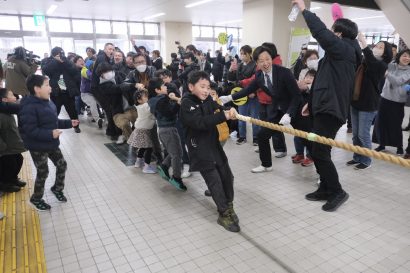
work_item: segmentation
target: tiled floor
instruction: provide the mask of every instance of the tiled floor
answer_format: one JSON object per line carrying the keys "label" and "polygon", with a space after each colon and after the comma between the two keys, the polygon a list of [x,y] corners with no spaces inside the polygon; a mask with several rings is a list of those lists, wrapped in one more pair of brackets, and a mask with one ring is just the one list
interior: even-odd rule
{"label": "tiled floor", "polygon": [[[225,272],[315,272],[410,272],[410,170],[380,161],[374,162],[373,167],[365,171],[355,171],[343,164],[352,157],[349,153],[341,150],[334,150],[334,158],[343,186],[350,194],[350,200],[334,213],[323,212],[320,208],[323,203],[306,201],[303,195],[316,189],[317,177],[313,167],[306,168],[290,163],[290,155],[282,159],[274,159],[274,172],[264,174],[251,174],[250,169],[259,163],[258,155],[249,144],[239,146],[230,140],[225,147],[235,178],[235,203],[242,230],[239,234],[229,233],[216,223],[217,215],[215,206],[210,198],[204,196],[205,184],[197,173],[187,180],[188,192],[179,192],[156,175],[145,175],[133,167],[126,167],[104,144],[110,142],[101,131],[85,123],[81,126],[82,134],[76,134],[71,130],[65,130],[61,138],[61,147],[68,163],[66,190],[69,200],[66,204],[57,203],[53,195],[48,191],[45,198],[52,204],[51,212],[41,213],[41,223],[48,273],[66,272],[115,272],[119,273],[136,272]],[[350,142],[351,135],[346,135],[346,129],[342,128],[337,138]],[[289,155],[293,152],[292,138],[287,136]],[[53,169],[47,183],[48,187],[52,185]]]}

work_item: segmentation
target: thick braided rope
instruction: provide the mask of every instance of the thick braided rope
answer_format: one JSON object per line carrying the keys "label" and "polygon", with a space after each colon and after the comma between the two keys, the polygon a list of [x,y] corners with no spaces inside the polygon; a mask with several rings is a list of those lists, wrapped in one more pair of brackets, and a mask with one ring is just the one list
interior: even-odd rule
{"label": "thick braided rope", "polygon": [[320,136],[313,133],[308,133],[304,131],[299,130],[284,126],[263,121],[249,117],[237,114],[236,118],[239,120],[252,123],[257,125],[299,137],[315,142],[343,149],[352,152],[366,156],[382,160],[405,167],[410,168],[410,160],[403,159],[403,158],[379,152],[365,148],[357,146],[343,142]]}

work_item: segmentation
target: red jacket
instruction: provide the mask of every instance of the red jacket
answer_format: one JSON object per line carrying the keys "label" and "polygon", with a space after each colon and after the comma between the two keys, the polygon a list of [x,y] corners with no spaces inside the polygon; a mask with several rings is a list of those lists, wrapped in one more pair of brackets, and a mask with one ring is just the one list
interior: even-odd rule
{"label": "red jacket", "polygon": [[[268,95],[261,89],[258,89],[257,91],[257,95],[258,99],[261,104],[271,104],[272,102],[272,98]],[[255,74],[251,77],[240,81],[241,86],[244,88],[248,86],[255,78]],[[280,65],[282,65],[282,61],[280,55],[278,55],[272,60],[273,64]],[[261,70],[257,68],[257,70],[255,71]]]}

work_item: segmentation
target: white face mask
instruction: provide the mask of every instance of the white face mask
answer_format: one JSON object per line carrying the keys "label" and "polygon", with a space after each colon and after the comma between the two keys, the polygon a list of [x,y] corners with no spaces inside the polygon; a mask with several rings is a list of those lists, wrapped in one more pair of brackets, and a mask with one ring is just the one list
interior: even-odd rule
{"label": "white face mask", "polygon": [[115,78],[115,72],[113,71],[108,71],[110,72],[103,73],[103,78],[107,80],[111,80]]}
{"label": "white face mask", "polygon": [[307,67],[310,69],[316,70],[316,72],[318,68],[318,64],[319,60],[317,59],[315,60],[307,60]]}
{"label": "white face mask", "polygon": [[376,59],[381,60],[384,52],[384,50],[382,50],[376,47],[375,46],[372,50],[373,54],[374,55]]}
{"label": "white face mask", "polygon": [[147,65],[143,64],[144,65],[140,65],[136,66],[137,71],[141,73],[145,72],[147,67]]}

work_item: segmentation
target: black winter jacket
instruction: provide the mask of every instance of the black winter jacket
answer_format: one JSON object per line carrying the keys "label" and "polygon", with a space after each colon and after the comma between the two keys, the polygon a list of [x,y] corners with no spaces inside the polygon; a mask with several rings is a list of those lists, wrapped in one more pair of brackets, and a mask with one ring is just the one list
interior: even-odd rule
{"label": "black winter jacket", "polygon": [[178,78],[178,73],[180,60],[178,59],[173,59],[171,63],[172,64],[167,65],[166,68],[167,69],[171,71],[172,75],[172,80],[177,80]]}
{"label": "black winter jacket", "polygon": [[21,109],[18,116],[19,120],[19,129],[21,138],[23,139],[24,145],[29,151],[49,151],[57,149],[60,143],[58,138],[54,140],[52,131],[55,129],[67,129],[72,127],[71,120],[66,120],[58,119],[56,107],[51,100],[44,100],[34,96],[30,95],[21,99]]}
{"label": "black winter jacket", "polygon": [[91,93],[95,94],[98,93],[98,88],[100,81],[100,76],[97,76],[96,72],[98,67],[100,64],[105,62],[110,64],[112,65],[113,63],[111,59],[106,55],[104,51],[100,50],[98,53],[96,60],[94,63],[92,74],[91,89]]}
{"label": "black winter jacket", "polygon": [[119,84],[117,84],[111,81],[105,81],[105,82],[99,84],[99,91],[107,101],[106,101],[108,104],[111,110],[113,116],[117,114],[125,112],[124,111],[123,106],[123,102],[122,91]]}
{"label": "black winter jacket", "polygon": [[363,62],[364,68],[364,72],[359,97],[356,101],[352,100],[351,105],[356,109],[360,111],[365,111],[369,112],[378,110],[379,103],[381,91],[383,91],[379,87],[380,81],[384,79],[385,73],[388,67],[388,64],[381,60],[377,60],[374,56],[371,49],[367,47],[363,49],[363,51],[365,57]]}
{"label": "black winter jacket", "polygon": [[149,103],[151,113],[156,117],[157,121],[157,125],[159,128],[164,127],[175,127],[179,110],[180,109],[180,105],[174,101],[170,100],[167,95],[158,95],[148,100],[148,105]]}
{"label": "black winter jacket", "polygon": [[357,41],[346,38],[339,38],[331,31],[327,29],[325,24],[313,13],[305,9],[303,15],[313,37],[317,40],[319,44],[325,51],[325,56],[319,62],[319,67],[312,86],[310,102],[309,104],[311,115],[315,116],[318,114],[326,114],[334,116],[343,124],[346,122],[352,95],[354,83],[355,71],[361,60],[361,50]]}
{"label": "black winter jacket", "polygon": [[64,82],[66,86],[66,91],[72,97],[80,95],[80,92],[78,83],[81,82],[81,76],[74,64],[70,61],[66,60],[62,63],[58,61],[51,57],[51,58],[42,68],[44,74],[50,78],[50,85],[52,89],[51,96],[57,96],[64,91],[59,88],[58,81],[60,80],[60,76],[63,75]]}
{"label": "black winter jacket", "polygon": [[[217,104],[210,96],[204,101],[202,101],[193,94],[189,93],[184,96],[181,102],[180,119],[186,131],[185,138],[190,160],[190,171],[201,171],[213,169],[216,164],[220,164],[228,160],[219,141],[219,135],[216,125],[226,121],[223,107]],[[215,113],[219,109],[220,111]]]}
{"label": "black winter jacket", "polygon": [[201,69],[197,63],[193,63],[189,65],[185,67],[184,66],[184,70],[179,70],[178,73],[178,77],[183,87],[183,94],[186,94],[184,93],[189,92],[188,85],[188,79],[189,73],[193,72],[191,71],[197,71]]}

